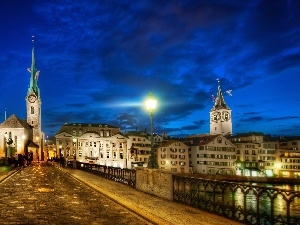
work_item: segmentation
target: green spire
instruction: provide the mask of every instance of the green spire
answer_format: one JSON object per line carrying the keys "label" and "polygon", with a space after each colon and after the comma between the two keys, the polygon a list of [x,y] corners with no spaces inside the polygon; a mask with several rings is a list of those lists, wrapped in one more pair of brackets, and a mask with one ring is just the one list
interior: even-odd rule
{"label": "green spire", "polygon": [[[30,70],[28,67],[28,71],[29,71],[31,75],[30,76],[30,85],[28,90],[28,94],[33,91],[38,98],[39,96],[39,89],[37,84],[39,73],[41,71],[37,71],[36,69],[35,60],[34,49],[34,45],[32,48],[32,61]],[[34,40],[32,40],[32,43],[34,43]]]}

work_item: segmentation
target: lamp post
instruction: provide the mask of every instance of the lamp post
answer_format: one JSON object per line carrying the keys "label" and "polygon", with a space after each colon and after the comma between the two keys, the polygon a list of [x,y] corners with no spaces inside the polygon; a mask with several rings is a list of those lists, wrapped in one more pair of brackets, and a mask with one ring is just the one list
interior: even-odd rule
{"label": "lamp post", "polygon": [[[73,162],[73,168],[76,168],[77,152],[77,140],[74,136],[73,139],[73,150],[74,148],[73,157],[74,155]],[[74,154],[75,152],[75,156]]]}
{"label": "lamp post", "polygon": [[[39,149],[37,148],[36,147],[36,151],[38,163],[39,163],[39,157],[40,157],[39,153]],[[37,144],[38,142],[39,147],[40,145],[39,139],[40,141],[39,136],[37,136],[35,138]]]}
{"label": "lamp post", "polygon": [[150,134],[151,146],[151,152],[150,157],[148,163],[148,168],[154,169],[158,168],[158,166],[155,155],[153,145],[153,119],[154,111],[156,107],[157,103],[157,100],[153,98],[152,93],[150,93],[147,100],[146,101],[146,107],[149,112],[150,122],[150,128],[151,136]]}
{"label": "lamp post", "polygon": [[62,162],[63,164],[61,155],[62,145],[59,145],[59,152],[60,160],[59,158],[60,162],[60,167],[62,167]]}
{"label": "lamp post", "polygon": [[6,131],[4,135],[5,137],[5,158],[7,158],[8,152],[8,135]]}

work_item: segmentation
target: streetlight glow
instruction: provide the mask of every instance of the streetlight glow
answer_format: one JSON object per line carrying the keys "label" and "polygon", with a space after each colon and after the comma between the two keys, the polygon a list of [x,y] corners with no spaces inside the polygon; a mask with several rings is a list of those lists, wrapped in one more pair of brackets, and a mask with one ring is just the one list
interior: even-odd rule
{"label": "streetlight glow", "polygon": [[156,109],[157,103],[157,101],[154,97],[153,99],[152,93],[150,93],[147,100],[146,101],[146,106],[147,110],[151,113]]}

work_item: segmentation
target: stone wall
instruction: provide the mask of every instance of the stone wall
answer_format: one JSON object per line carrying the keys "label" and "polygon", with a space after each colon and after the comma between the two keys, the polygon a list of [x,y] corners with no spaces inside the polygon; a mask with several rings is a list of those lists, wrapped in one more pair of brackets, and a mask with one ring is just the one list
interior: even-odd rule
{"label": "stone wall", "polygon": [[173,201],[173,188],[172,173],[166,172],[159,170],[155,169],[139,168],[136,171],[136,189],[147,193],[153,195],[157,196],[161,198]]}

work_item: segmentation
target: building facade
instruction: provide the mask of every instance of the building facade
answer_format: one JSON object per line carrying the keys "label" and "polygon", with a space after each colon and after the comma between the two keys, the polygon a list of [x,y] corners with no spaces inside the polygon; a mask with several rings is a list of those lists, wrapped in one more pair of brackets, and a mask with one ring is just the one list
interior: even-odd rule
{"label": "building facade", "polygon": [[157,149],[157,161],[159,169],[177,173],[188,173],[192,171],[190,171],[189,162],[189,147],[185,144],[182,142],[178,140],[170,140],[162,142],[161,142]]}
{"label": "building facade", "polygon": [[189,157],[190,161],[189,163],[192,168],[192,172],[203,174],[223,174],[232,175],[236,174],[236,168],[235,164],[236,158],[236,154],[235,145],[229,140],[219,133],[218,135],[198,135],[186,137],[185,143],[189,146]]}
{"label": "building facade", "polygon": [[56,140],[56,149],[58,150],[57,157],[63,157],[67,160],[71,160],[75,159],[80,162],[89,163],[123,168],[127,168],[130,163],[127,158],[128,155],[127,150],[127,137],[123,136],[119,128],[105,124],[84,124],[75,123],[71,124],[66,124],[61,127],[59,131],[55,136]]}
{"label": "building facade", "polygon": [[236,155],[237,159],[236,163],[237,167],[237,175],[252,176],[273,176],[276,172],[275,168],[276,162],[276,150],[277,142],[271,141],[265,141],[264,135],[260,133],[251,133],[247,134],[243,134],[232,136],[230,138],[231,142],[236,145]]}
{"label": "building facade", "polygon": [[276,156],[277,160],[276,167],[277,173],[279,177],[287,177],[300,178],[300,139],[292,139],[294,140],[280,141],[279,140],[278,148]]}
{"label": "building facade", "polygon": [[147,167],[151,151],[151,141],[147,138],[147,134],[144,132],[126,132],[127,142],[128,162],[129,160],[128,167],[130,169],[132,169],[136,167]]}

